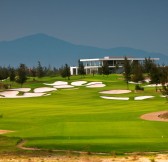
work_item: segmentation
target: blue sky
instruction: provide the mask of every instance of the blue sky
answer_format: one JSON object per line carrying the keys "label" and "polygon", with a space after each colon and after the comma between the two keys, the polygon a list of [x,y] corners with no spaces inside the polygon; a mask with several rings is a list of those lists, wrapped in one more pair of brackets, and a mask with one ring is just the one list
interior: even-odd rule
{"label": "blue sky", "polygon": [[168,0],[0,0],[0,41],[7,40],[11,40],[28,35],[39,33],[44,33],[70,42],[76,44],[86,45],[104,48],[110,48],[122,46],[145,50],[152,52],[160,52],[168,55]]}

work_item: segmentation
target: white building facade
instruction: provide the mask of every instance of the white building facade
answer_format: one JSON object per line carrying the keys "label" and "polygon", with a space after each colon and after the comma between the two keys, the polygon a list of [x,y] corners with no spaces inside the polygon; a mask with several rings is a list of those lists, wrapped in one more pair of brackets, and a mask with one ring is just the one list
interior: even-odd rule
{"label": "white building facade", "polygon": [[[123,66],[125,58],[126,57],[111,57],[107,56],[103,58],[86,59],[80,59],[80,63],[81,62],[83,63],[86,74],[100,73],[99,72],[99,71],[105,63],[107,63],[109,67],[111,73],[112,73],[116,70],[116,66],[117,68],[118,73],[124,72],[123,71]],[[142,62],[146,59],[145,58],[141,58],[127,57],[127,61],[128,60],[131,62],[135,61]],[[78,67],[70,67],[71,76],[72,75],[78,75]],[[150,58],[150,59],[155,61],[159,60],[159,58]]]}

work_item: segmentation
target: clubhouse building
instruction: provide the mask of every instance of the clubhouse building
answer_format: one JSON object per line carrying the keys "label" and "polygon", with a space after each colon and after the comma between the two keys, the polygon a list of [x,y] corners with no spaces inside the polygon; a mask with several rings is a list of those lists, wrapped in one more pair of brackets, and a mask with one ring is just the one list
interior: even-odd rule
{"label": "clubhouse building", "polygon": [[[125,58],[126,57],[113,57],[107,56],[103,58],[84,59],[80,59],[80,62],[83,63],[83,64],[86,74],[91,74],[95,73],[95,74],[99,73],[100,70],[102,66],[104,66],[106,63],[109,67],[110,73],[122,73],[123,71],[123,66]],[[139,61],[137,62],[142,62],[146,59],[145,58],[141,58],[127,57],[127,61],[128,59],[130,62]],[[78,75],[78,67],[70,67],[71,76],[72,75]],[[160,60],[159,59],[159,58],[149,58],[154,61]]]}

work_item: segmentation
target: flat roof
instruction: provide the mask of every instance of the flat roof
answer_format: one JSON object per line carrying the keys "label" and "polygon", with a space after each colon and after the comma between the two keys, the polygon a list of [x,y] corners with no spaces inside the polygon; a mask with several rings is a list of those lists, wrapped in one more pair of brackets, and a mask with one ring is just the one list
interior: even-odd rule
{"label": "flat roof", "polygon": [[[98,61],[111,60],[123,60],[126,58],[124,57],[111,57],[107,56],[103,58],[99,58],[87,59],[81,59],[79,60],[84,62],[87,61]],[[137,60],[142,61],[146,59],[144,58],[139,58],[131,57],[127,57],[128,60]],[[152,60],[159,60],[159,58],[149,58]]]}

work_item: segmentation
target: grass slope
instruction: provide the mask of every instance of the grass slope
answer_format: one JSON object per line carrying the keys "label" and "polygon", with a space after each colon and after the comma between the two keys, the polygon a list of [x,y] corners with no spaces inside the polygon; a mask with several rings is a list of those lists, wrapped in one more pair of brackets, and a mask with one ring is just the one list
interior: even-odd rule
{"label": "grass slope", "polygon": [[[101,152],[125,152],[148,151],[162,151],[167,150],[168,140],[168,122],[145,121],[140,119],[141,115],[149,112],[167,110],[167,105],[165,99],[160,97],[160,94],[155,92],[155,88],[145,88],[144,92],[133,93],[118,95],[107,95],[110,96],[121,96],[130,97],[130,101],[124,101],[106,100],[99,97],[103,94],[98,93],[103,90],[120,89],[126,89],[126,85],[123,80],[122,76],[118,75],[110,75],[109,77],[97,75],[98,76],[87,76],[81,79],[78,75],[71,78],[70,82],[77,80],[96,81],[102,81],[108,86],[101,88],[93,88],[79,87],[79,89],[71,90],[58,90],[54,92],[50,96],[34,98],[10,99],[0,99],[1,104],[0,109],[0,114],[3,114],[3,118],[0,118],[0,129],[5,129],[14,130],[14,133],[6,134],[6,146],[12,141],[11,145],[17,142],[16,139],[22,138],[28,140],[27,147],[36,147],[48,149],[56,149],[79,150]],[[45,86],[41,83],[46,82],[51,83],[57,80],[62,80],[62,78],[57,77],[53,78],[43,78],[34,83],[30,81],[23,86],[33,88]],[[134,101],[133,97],[142,95],[154,95],[156,98],[140,101]],[[130,85],[130,89],[134,90],[134,85]],[[5,150],[0,148],[1,152]],[[2,139],[0,135],[0,143]],[[3,134],[3,140],[5,138]]]}

